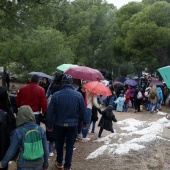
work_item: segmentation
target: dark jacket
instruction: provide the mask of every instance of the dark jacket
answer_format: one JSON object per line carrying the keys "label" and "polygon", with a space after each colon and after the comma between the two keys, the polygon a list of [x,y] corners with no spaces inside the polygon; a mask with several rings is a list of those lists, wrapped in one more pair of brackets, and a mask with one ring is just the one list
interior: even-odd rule
{"label": "dark jacket", "polygon": [[112,110],[105,109],[107,110],[101,111],[99,109],[99,113],[103,115],[102,116],[100,120],[98,125],[99,127],[103,127],[103,129],[110,131],[111,131],[112,127],[112,121],[115,122],[117,122],[117,119],[116,119],[114,114],[113,114]]}
{"label": "dark jacket", "polygon": [[10,117],[10,114],[2,110],[0,110],[0,162],[5,155],[7,150],[10,145],[10,136],[11,132],[15,127],[15,120],[13,116],[12,118],[12,114]]}
{"label": "dark jacket", "polygon": [[46,124],[49,129],[53,127],[53,125],[58,126],[77,126],[78,124],[78,120],[81,118],[86,125],[86,106],[83,97],[81,93],[74,90],[71,85],[64,85],[61,89],[60,91],[54,93],[51,99],[51,101],[49,105],[47,113],[46,118],[47,123]]}

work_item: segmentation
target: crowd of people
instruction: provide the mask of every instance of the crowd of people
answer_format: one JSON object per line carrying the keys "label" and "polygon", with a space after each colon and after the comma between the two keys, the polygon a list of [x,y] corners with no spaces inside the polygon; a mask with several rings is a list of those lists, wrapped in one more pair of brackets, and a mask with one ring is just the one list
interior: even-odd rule
{"label": "crowd of people", "polygon": [[[76,139],[86,142],[90,141],[88,134],[92,124],[91,133],[95,133],[96,122],[98,121],[98,113],[101,114],[98,126],[100,127],[98,134],[98,138],[101,138],[104,129],[114,133],[112,122],[118,122],[114,114],[113,115],[113,110],[120,112],[128,112],[129,107],[134,108],[135,113],[141,111],[141,104],[144,108],[152,113],[155,113],[161,110],[161,105],[164,105],[169,92],[166,84],[163,86],[152,85],[147,82],[141,82],[134,86],[112,82],[108,84],[108,85],[113,95],[106,97],[97,94],[93,94],[83,87],[84,81],[73,79],[71,75],[61,73],[56,75],[53,81],[50,84],[48,79],[44,77],[41,82],[38,75],[33,75],[28,83],[20,88],[15,97],[9,98],[7,90],[5,87],[0,87],[0,134],[1,138],[0,143],[0,169],[7,170],[9,161],[16,160],[17,168],[19,170],[38,170],[47,169],[49,165],[48,156],[54,156],[54,144],[57,155],[55,165],[58,169],[71,170],[72,157]],[[38,132],[42,143],[39,147],[42,147],[43,154],[35,159],[28,159],[25,154],[26,143],[25,145],[26,135],[31,131]],[[41,123],[45,123],[45,130],[41,127]],[[63,158],[64,154],[64,145],[66,144],[65,158]],[[30,152],[35,153],[32,149]]]}
{"label": "crowd of people", "polygon": [[[118,111],[119,112],[127,112],[129,107],[134,108],[134,112],[140,112],[142,107],[142,109],[146,109],[146,111],[150,111],[150,113],[155,113],[161,110],[161,105],[165,105],[166,102],[170,93],[169,94],[169,90],[167,87],[165,83],[161,85],[157,85],[148,80],[149,81],[143,81],[135,86],[131,86],[126,84],[121,84],[115,83],[115,87],[114,85],[110,85],[110,90],[111,88],[112,92],[113,95],[106,98],[103,101],[106,106],[110,104],[113,106],[114,110]],[[169,101],[168,99],[168,103],[169,105]]]}

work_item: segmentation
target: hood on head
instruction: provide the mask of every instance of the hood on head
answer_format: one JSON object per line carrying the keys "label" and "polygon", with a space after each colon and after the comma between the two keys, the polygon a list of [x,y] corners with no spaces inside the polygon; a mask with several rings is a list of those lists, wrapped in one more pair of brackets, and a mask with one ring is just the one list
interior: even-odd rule
{"label": "hood on head", "polygon": [[18,113],[16,119],[16,126],[18,127],[26,123],[33,122],[35,123],[36,121],[35,122],[35,117],[32,110],[30,106],[24,105],[26,106],[21,106],[18,111]]}
{"label": "hood on head", "polygon": [[107,108],[108,111],[112,111],[113,110],[113,106],[111,105],[110,104]]}

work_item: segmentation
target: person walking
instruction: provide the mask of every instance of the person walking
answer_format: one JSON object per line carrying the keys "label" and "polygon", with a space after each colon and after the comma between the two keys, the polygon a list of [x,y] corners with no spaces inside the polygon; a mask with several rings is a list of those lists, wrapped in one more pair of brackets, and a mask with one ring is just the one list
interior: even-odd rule
{"label": "person walking", "polygon": [[[17,160],[17,170],[38,170],[47,169],[49,164],[48,161],[48,146],[44,129],[36,124],[35,123],[35,117],[31,108],[29,107],[31,106],[21,106],[18,111],[18,113],[16,119],[16,124],[17,128],[13,131],[11,139],[10,146],[7,151],[4,157],[0,163],[0,168],[5,167],[8,165],[9,161],[13,160],[16,156]],[[35,129],[36,127],[39,134],[40,138],[42,141],[42,149],[43,151],[41,155],[35,159],[32,158],[31,160],[24,157],[24,155],[28,150],[24,151],[26,146],[24,142],[26,134],[28,134],[29,130],[30,130],[34,131]],[[30,139],[29,137],[29,141],[32,141],[31,137]],[[38,153],[34,150],[31,150],[36,153]],[[36,142],[34,142],[34,145],[36,145]],[[37,151],[40,152],[40,150]]]}
{"label": "person walking", "polygon": [[121,93],[117,99],[115,100],[117,101],[113,101],[117,104],[116,111],[119,112],[123,112],[123,110],[125,99],[124,95]]}
{"label": "person walking", "polygon": [[156,85],[153,85],[150,90],[149,97],[148,95],[148,99],[150,102],[150,113],[157,113],[158,112],[157,107],[157,102],[159,97],[158,96],[157,88]]}
{"label": "person walking", "polygon": [[157,87],[158,96],[157,107],[157,111],[161,110],[161,106],[163,99],[163,93],[161,87]]}
{"label": "person walking", "polygon": [[50,84],[48,78],[44,77],[42,82],[41,80],[39,84],[43,89],[44,87],[45,93],[45,95],[47,91]]}
{"label": "person walking", "polygon": [[29,105],[33,111],[36,119],[36,122],[39,126],[40,124],[40,120],[41,112],[42,110],[42,114],[45,114],[47,110],[47,99],[45,94],[45,90],[41,87],[38,85],[39,81],[39,79],[38,75],[33,75],[31,78],[31,82],[25,85],[20,88],[18,93],[17,94],[16,99],[16,103],[18,107],[18,108],[24,105]]}
{"label": "person walking", "polygon": [[113,107],[114,106],[110,105],[106,108],[107,109],[103,111],[99,110],[99,112],[102,116],[99,122],[99,125],[98,125],[100,128],[98,135],[98,138],[101,138],[101,135],[103,131],[103,129],[110,131],[113,133],[114,133],[112,122],[113,120],[113,122],[117,122],[117,120],[115,116],[112,111],[113,111]]}
{"label": "person walking", "polygon": [[[12,111],[11,112],[11,107],[10,102],[8,96],[7,89],[4,87],[0,86],[0,161],[2,160],[5,155],[7,150],[10,145],[10,138],[12,130],[16,129],[15,128],[15,117]],[[1,169],[3,170],[7,170],[8,168],[8,164],[7,164]]]}
{"label": "person walking", "polygon": [[[46,122],[47,130],[50,131],[55,127],[56,131],[56,140],[57,146],[56,144],[57,155],[56,162],[55,164],[58,169],[62,169],[66,170],[70,170],[71,166],[73,151],[73,145],[74,145],[77,133],[77,129],[78,121],[81,118],[83,121],[83,127],[87,129],[86,120],[86,106],[83,97],[81,93],[77,91],[75,91],[71,85],[73,83],[73,79],[71,75],[65,74],[62,79],[62,87],[60,91],[54,93],[51,99],[46,116]],[[64,144],[66,141],[66,147],[65,162],[63,167],[63,160]]]}
{"label": "person walking", "polygon": [[134,101],[135,113],[138,112],[142,111],[140,109],[140,107],[142,100],[143,97],[142,90],[140,87],[136,87],[135,93],[134,96]]}
{"label": "person walking", "polygon": [[128,88],[125,93],[125,98],[124,107],[124,111],[127,112],[128,110],[130,98],[130,86],[128,86]]}
{"label": "person walking", "polygon": [[88,126],[87,129],[82,129],[82,140],[83,142],[87,142],[91,139],[87,137],[88,131],[90,128],[91,121],[92,111],[92,107],[94,106],[98,109],[100,109],[100,106],[97,100],[97,95],[95,94],[90,93],[87,89],[84,89],[84,93],[86,106],[87,107],[86,112],[87,116],[86,114],[87,119],[86,121]]}

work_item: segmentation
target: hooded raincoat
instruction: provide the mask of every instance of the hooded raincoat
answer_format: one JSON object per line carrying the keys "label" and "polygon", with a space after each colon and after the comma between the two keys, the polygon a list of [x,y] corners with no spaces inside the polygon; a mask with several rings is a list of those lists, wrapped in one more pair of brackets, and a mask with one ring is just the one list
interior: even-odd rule
{"label": "hooded raincoat", "polygon": [[[45,133],[44,129],[36,124],[35,123],[35,117],[31,108],[29,107],[31,106],[21,106],[19,110],[16,119],[16,123],[17,129],[15,129],[12,135],[11,139],[11,143],[9,148],[5,156],[1,162],[1,163],[3,167],[7,165],[9,161],[16,159],[17,165],[17,170],[42,170],[43,168],[47,168],[48,164],[48,147]],[[38,126],[38,130],[41,136],[43,145],[44,153],[43,157],[32,161],[26,160],[24,159],[22,155],[23,155],[24,137],[26,133],[24,129],[31,130],[35,128],[37,126]]]}

